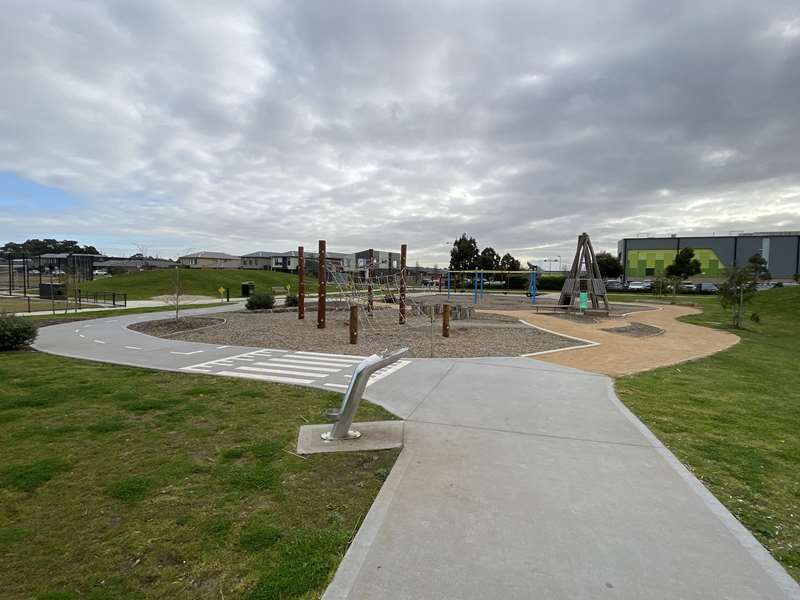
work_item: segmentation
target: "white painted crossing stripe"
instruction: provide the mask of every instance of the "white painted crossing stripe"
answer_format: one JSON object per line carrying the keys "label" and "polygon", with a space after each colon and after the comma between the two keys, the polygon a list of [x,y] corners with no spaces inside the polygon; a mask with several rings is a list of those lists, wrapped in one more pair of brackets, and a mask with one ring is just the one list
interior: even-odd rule
{"label": "white painted crossing stripe", "polygon": [[129,346],[124,346],[124,348],[134,350],[141,350],[143,349],[139,347]]}
{"label": "white painted crossing stripe", "polygon": [[224,345],[216,347],[216,349],[225,349],[230,347],[232,347],[227,345]]}
{"label": "white painted crossing stripe", "polygon": [[327,374],[321,373],[314,373],[299,371],[289,371],[282,369],[256,367],[242,366],[235,370],[240,371],[274,373],[283,375],[287,375],[303,377],[313,377],[318,378],[327,376]]}
{"label": "white painted crossing stripe", "polygon": [[77,329],[76,327],[75,332],[78,333],[80,329],[78,327]]}
{"label": "white painted crossing stripe", "polygon": [[291,384],[308,384],[313,383],[314,380],[308,379],[303,379],[256,374],[233,371],[222,371],[215,373],[218,375],[228,376],[266,381]]}
{"label": "white painted crossing stripe", "polygon": [[368,386],[380,380],[397,371],[410,363],[410,361],[406,361],[400,360],[378,371],[371,376],[367,383],[367,387]]}
{"label": "white painted crossing stripe", "polygon": [[303,369],[311,371],[317,371],[323,373],[337,373],[342,369],[335,368],[319,367],[315,365],[297,364],[288,364],[284,362],[271,359],[266,362],[254,362],[255,365],[279,367],[290,369]]}
{"label": "white painted crossing stripe", "polygon": [[85,335],[83,334],[79,334],[80,339],[81,338],[85,338]]}
{"label": "white painted crossing stripe", "polygon": [[360,360],[367,358],[366,356],[337,354],[323,353],[301,351],[297,351],[294,353],[300,355],[313,356],[334,357],[351,359]]}
{"label": "white painted crossing stripe", "polygon": [[305,360],[315,362],[327,362],[339,364],[346,365],[356,364],[361,362],[361,360],[349,360],[334,358],[320,357],[316,357],[304,355],[300,355],[296,353],[289,355],[286,357],[301,360]]}
{"label": "white painted crossing stripe", "polygon": [[94,339],[96,340],[92,340],[96,343],[100,344],[104,344],[106,343],[105,341]]}
{"label": "white painted crossing stripe", "polygon": [[348,385],[343,384],[329,383],[325,383],[322,385],[329,387],[340,389],[347,389]]}
{"label": "white painted crossing stripe", "polygon": [[176,355],[191,355],[205,352],[202,350],[195,350],[197,351],[185,352],[172,351],[169,353]]}
{"label": "white painted crossing stripe", "polygon": [[237,356],[235,357],[230,357],[223,360],[236,360],[240,361],[251,362],[255,360],[256,359],[238,356]]}
{"label": "white painted crossing stripe", "polygon": [[340,370],[350,367],[352,365],[339,364],[335,363],[315,361],[311,362],[297,359],[283,358],[273,358],[269,361],[284,364],[293,364],[312,367],[314,366],[327,367],[335,367]]}
{"label": "white painted crossing stripe", "polygon": [[260,350],[256,352],[275,352],[288,353],[289,351],[290,350],[279,349],[275,349],[265,348]]}

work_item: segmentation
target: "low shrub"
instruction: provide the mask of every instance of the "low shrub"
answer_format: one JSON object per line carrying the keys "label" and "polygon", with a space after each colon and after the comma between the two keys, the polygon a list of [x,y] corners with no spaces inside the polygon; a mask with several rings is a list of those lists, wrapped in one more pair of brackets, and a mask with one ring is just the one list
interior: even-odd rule
{"label": "low shrub", "polygon": [[285,301],[285,306],[288,307],[297,307],[298,305],[298,298],[297,296],[293,294],[288,294]]}
{"label": "low shrub", "polygon": [[0,351],[16,350],[28,346],[34,342],[37,335],[37,328],[30,320],[12,315],[4,314],[0,314]]}
{"label": "low shrub", "polygon": [[255,310],[270,309],[274,308],[275,300],[273,295],[264,293],[257,293],[249,296],[245,307],[249,310]]}

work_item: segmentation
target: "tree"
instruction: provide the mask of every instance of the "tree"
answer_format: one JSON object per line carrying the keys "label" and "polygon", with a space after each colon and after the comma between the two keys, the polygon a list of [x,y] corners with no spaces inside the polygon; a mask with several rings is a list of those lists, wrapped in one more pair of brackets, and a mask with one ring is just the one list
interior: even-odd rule
{"label": "tree", "polygon": [[95,247],[90,245],[82,246],[77,241],[71,240],[64,240],[60,241],[53,239],[29,239],[22,243],[9,242],[4,245],[0,250],[17,254],[26,254],[36,256],[47,253],[66,253],[89,254],[101,254]]}
{"label": "tree", "polygon": [[702,271],[702,266],[699,260],[694,257],[694,250],[691,248],[682,248],[676,255],[672,264],[668,265],[665,271],[666,276],[671,280],[673,291],[673,296],[677,296],[678,290],[681,282]]}
{"label": "tree", "polygon": [[500,267],[502,270],[513,271],[521,269],[520,261],[512,256],[510,253],[506,253],[500,260]]}
{"label": "tree", "polygon": [[753,271],[749,266],[740,268],[730,268],[726,270],[726,281],[719,285],[719,291],[720,301],[724,309],[731,308],[732,312],[732,323],[735,328],[741,328],[742,324],[743,314],[745,307],[752,299],[757,290],[757,283]]}
{"label": "tree", "polygon": [[767,266],[767,261],[759,252],[749,258],[747,266],[751,271],[754,281],[759,282],[767,281],[773,278]]}
{"label": "tree", "polygon": [[607,279],[616,279],[622,275],[623,269],[621,264],[617,257],[607,252],[599,252],[595,257],[602,276]]}
{"label": "tree", "polygon": [[694,250],[691,248],[683,248],[677,254],[672,264],[668,265],[665,272],[669,277],[683,281],[694,275],[699,274],[702,270],[702,266],[699,260],[694,257]]}
{"label": "tree", "polygon": [[480,268],[484,270],[498,270],[500,266],[500,257],[492,247],[486,247],[481,251],[479,261]]}
{"label": "tree", "polygon": [[471,270],[479,268],[480,262],[480,253],[475,238],[467,236],[464,232],[461,237],[455,240],[451,249],[450,270]]}

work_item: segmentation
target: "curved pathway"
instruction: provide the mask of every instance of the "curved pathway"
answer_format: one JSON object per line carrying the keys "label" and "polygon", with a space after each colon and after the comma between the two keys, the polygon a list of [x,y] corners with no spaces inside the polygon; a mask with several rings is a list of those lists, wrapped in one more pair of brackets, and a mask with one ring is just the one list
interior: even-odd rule
{"label": "curved pathway", "polygon": [[[326,599],[571,599],[800,599],[800,588],[752,536],[616,398],[609,377],[527,358],[416,359],[376,381],[365,395],[405,419],[405,447],[324,595]],[[348,372],[338,356],[297,353],[288,358],[272,349],[236,348],[152,338],[126,329],[130,322],[162,318],[164,313],[112,318],[42,328],[36,349],[63,355],[152,368],[220,374],[219,363],[229,363],[223,371],[270,377],[276,373],[240,370],[242,366],[272,369],[251,363],[270,363],[307,369],[328,362],[343,381]],[[187,314],[210,314],[234,308],[186,310]],[[326,388],[327,379],[314,378],[308,385]]]}
{"label": "curved pathway", "polygon": [[[537,355],[536,359],[614,376],[622,376],[704,357],[724,350],[738,343],[740,338],[731,332],[681,322],[677,320],[681,316],[700,313],[700,309],[685,306],[663,305],[650,310],[631,313],[623,318],[600,318],[595,322],[577,322],[556,316],[536,313],[532,311],[506,311],[498,314],[510,315],[534,326],[562,334],[586,339],[593,344],[557,353],[544,352]],[[649,337],[632,337],[606,330],[637,322],[657,327],[663,330],[663,334]]]}

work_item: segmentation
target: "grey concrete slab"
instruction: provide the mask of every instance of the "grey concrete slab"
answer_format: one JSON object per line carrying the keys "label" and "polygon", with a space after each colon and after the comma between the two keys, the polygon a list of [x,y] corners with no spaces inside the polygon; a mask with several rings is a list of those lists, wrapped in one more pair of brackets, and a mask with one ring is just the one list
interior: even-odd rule
{"label": "grey concrete slab", "polygon": [[377,500],[384,513],[380,525],[372,524],[370,543],[364,548],[357,537],[353,552],[361,552],[357,573],[342,571],[325,594],[326,600],[345,598],[527,599],[531,598],[710,599],[757,599],[793,597],[771,577],[671,467],[654,447],[603,443],[409,422],[406,427],[406,445],[396,480],[386,482],[392,498]]}
{"label": "grey concrete slab", "polygon": [[332,424],[323,424],[305,425],[300,428],[297,446],[297,453],[303,455],[308,454],[383,450],[403,447],[404,427],[404,421],[388,421],[353,423],[351,430],[361,432],[360,438],[338,441],[329,441],[321,439],[321,434],[331,430]]}

